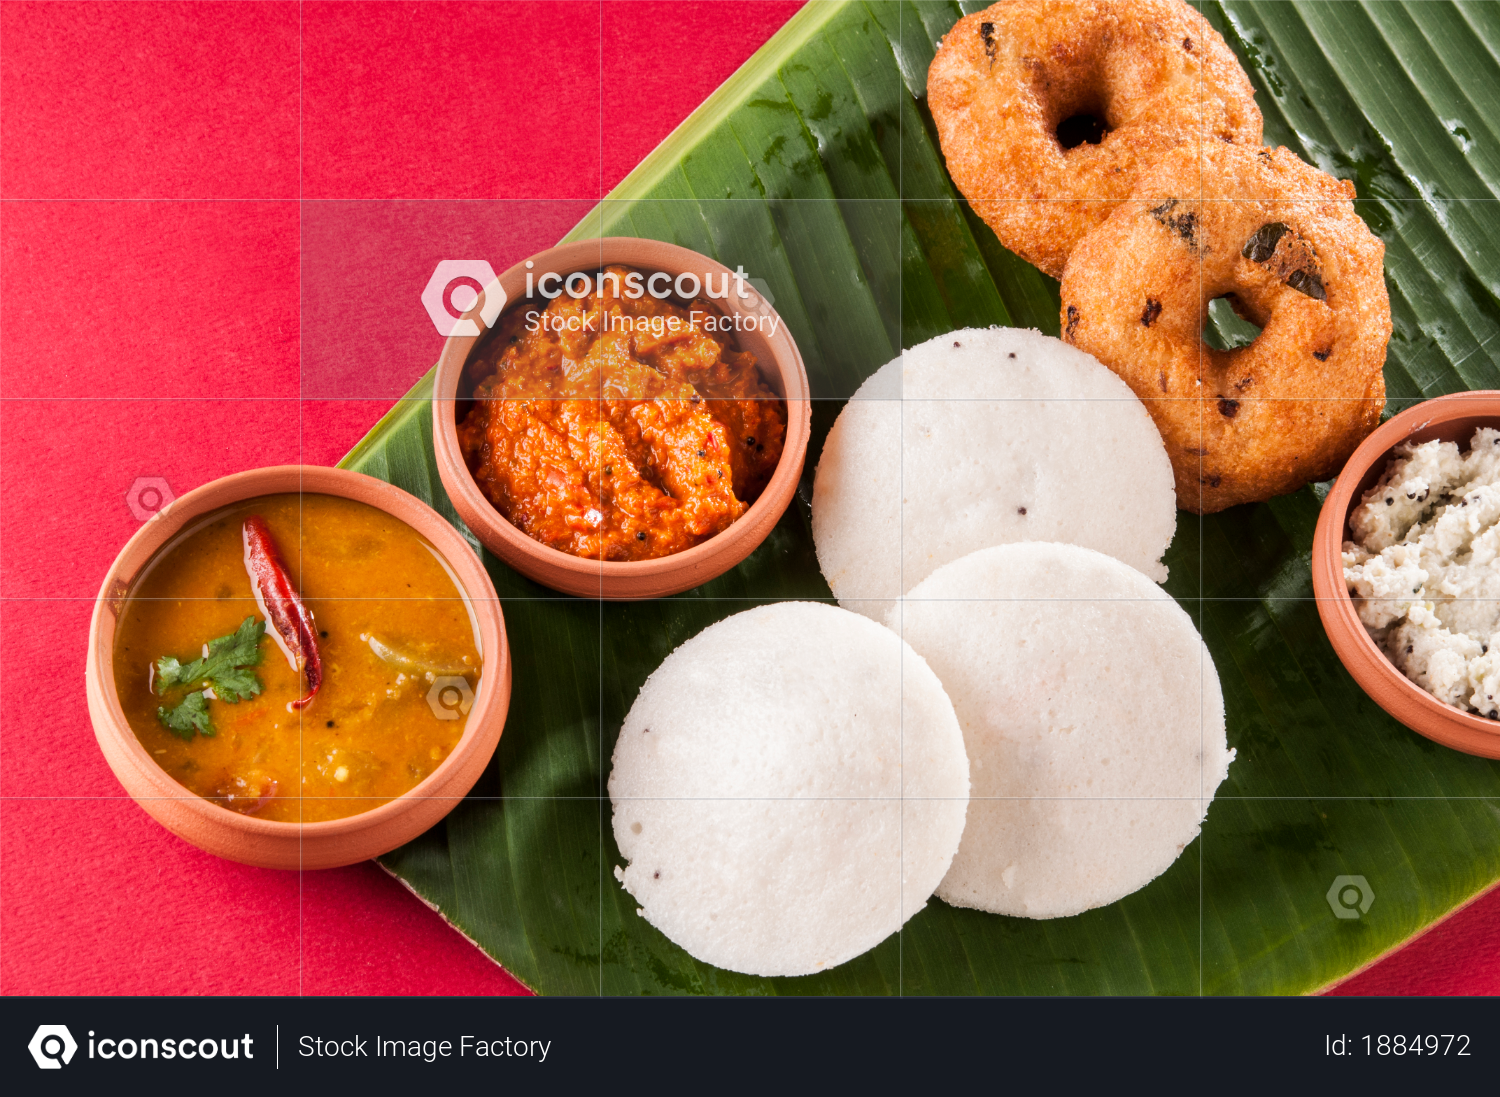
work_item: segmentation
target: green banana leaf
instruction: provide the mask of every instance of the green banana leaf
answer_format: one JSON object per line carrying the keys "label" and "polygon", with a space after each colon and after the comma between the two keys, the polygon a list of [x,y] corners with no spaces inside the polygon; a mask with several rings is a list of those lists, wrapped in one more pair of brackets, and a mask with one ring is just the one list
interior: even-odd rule
{"label": "green banana leaf", "polygon": [[[640,235],[678,242],[763,278],[803,352],[817,402],[803,491],[768,540],[738,568],[694,592],[645,604],[605,604],[556,596],[482,553],[502,599],[515,661],[515,694],[497,756],[472,795],[441,824],[381,863],[523,983],[543,993],[596,994],[1282,994],[1315,991],[1367,965],[1500,880],[1500,764],[1444,750],[1393,722],[1358,689],[1330,649],[1319,623],[1309,577],[1310,540],[1325,485],[1205,518],[1180,514],[1167,588],[1199,623],[1223,681],[1234,762],[1199,838],[1164,876],[1119,903],[1072,918],[1038,922],[954,909],[936,900],[873,952],[817,977],[763,980],[702,965],[651,928],[617,884],[605,771],[618,729],[643,680],[673,648],[715,621],[763,600],[830,598],[815,561],[809,529],[810,479],[825,432],[856,385],[898,351],[956,327],[1007,323],[1058,332],[1057,285],[1005,250],[956,193],[943,166],[923,90],[935,43],[974,2],[811,2],[569,235]],[[1358,186],[1357,210],[1384,241],[1394,327],[1385,374],[1392,408],[1446,392],[1500,386],[1500,128],[1500,5],[1488,3],[1223,2],[1200,5],[1251,74],[1271,142]],[[460,527],[433,467],[428,379],[418,384],[343,462],[426,499]],[[1334,882],[1357,875],[1372,900],[1356,918]],[[1236,339],[1227,318],[1212,339]]]}

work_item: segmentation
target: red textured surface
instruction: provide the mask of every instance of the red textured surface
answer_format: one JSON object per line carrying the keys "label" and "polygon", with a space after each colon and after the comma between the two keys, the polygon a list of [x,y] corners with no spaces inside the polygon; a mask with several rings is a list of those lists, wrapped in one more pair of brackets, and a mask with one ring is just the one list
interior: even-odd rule
{"label": "red textured surface", "polygon": [[6,198],[294,198],[298,196],[298,15],[296,3],[180,3],[173,0],[128,0],[82,4],[7,2],[3,3],[3,65],[0,69],[0,193]]}
{"label": "red textured surface", "polygon": [[1386,959],[1330,991],[1339,995],[1500,995],[1500,888],[1495,888]]}
{"label": "red textured surface", "polygon": [[[554,241],[783,23],[797,3],[603,3],[191,2],[2,2],[0,17],[0,581],[0,994],[508,994],[521,988],[374,864],[301,876],[227,864],[183,844],[126,799],[93,744],[81,683],[87,621],[99,578],[136,525],[124,498],[137,476],[163,476],[178,493],[237,469],[287,461],[333,464],[433,362],[441,342],[416,297],[435,259],[482,253],[498,269]],[[1339,989],[1340,993],[1500,993],[1500,891]]]}
{"label": "red textured surface", "polygon": [[485,256],[496,273],[557,241],[597,205],[594,199],[566,200],[335,202],[307,203],[302,228],[303,311],[302,316],[302,396],[313,399],[364,400],[378,403],[382,412],[436,360],[444,341],[419,300],[424,279],[442,258]]}
{"label": "red textured surface", "polygon": [[599,57],[601,7],[585,1],[464,3],[388,2],[313,1],[303,7],[304,65],[304,198],[599,198]]}

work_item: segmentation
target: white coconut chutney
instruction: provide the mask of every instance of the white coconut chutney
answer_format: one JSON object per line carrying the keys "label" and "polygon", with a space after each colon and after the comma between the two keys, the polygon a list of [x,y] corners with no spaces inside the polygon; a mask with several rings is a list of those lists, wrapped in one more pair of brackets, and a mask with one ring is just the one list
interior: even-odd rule
{"label": "white coconut chutney", "polygon": [[1500,430],[1481,428],[1476,430],[1465,453],[1453,442],[1432,441],[1399,445],[1383,474],[1348,517],[1352,538],[1343,545],[1344,575],[1358,615],[1375,642],[1406,676],[1449,706],[1500,719],[1500,510]]}

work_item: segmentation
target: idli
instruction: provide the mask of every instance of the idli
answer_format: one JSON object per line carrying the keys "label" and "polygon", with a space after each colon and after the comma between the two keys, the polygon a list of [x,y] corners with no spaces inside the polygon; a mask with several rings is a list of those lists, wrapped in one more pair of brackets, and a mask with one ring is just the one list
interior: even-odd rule
{"label": "idli", "polygon": [[871,376],[842,410],[825,442],[814,479],[812,529],[819,565],[840,605],[882,621],[894,600],[941,566],[979,548],[1022,541],[1066,542],[1104,551],[1161,583],[1168,573],[1161,559],[1175,532],[1176,500],[1171,461],[1147,410],[1126,384],[1093,357],[1034,330],[993,328],[958,330],[912,348]]}
{"label": "idli", "polygon": [[1141,573],[1099,552],[1066,544],[1026,543],[984,549],[949,563],[918,584],[891,614],[892,623],[937,674],[957,710],[971,766],[972,785],[967,826],[958,852],[936,895],[953,905],[1033,918],[1063,917],[1108,904],[1136,891],[1165,871],[1195,837],[1235,752],[1227,749],[1223,697],[1212,660],[1187,613]]}
{"label": "idli", "polygon": [[616,842],[628,864],[614,872],[648,921],[695,958],[731,970],[765,976],[809,974],[833,967],[874,947],[923,907],[951,863],[963,832],[969,780],[963,741],[952,706],[933,672],[891,630],[833,606],[793,601],[751,609],[716,623],[676,649],[646,681],[623,724],[613,755],[609,785]]}

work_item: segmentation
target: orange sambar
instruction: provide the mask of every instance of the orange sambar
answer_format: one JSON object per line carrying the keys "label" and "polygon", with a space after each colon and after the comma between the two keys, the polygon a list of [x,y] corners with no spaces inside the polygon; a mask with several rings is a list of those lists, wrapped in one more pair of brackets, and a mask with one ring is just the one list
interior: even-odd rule
{"label": "orange sambar", "polygon": [[[435,769],[459,743],[482,668],[474,615],[437,550],[410,527],[374,507],[334,496],[285,494],[253,499],[207,516],[160,550],[135,581],[119,617],[114,648],[114,671],[121,706],[138,740],[165,771],[187,789],[229,808],[272,820],[313,822],[356,815],[409,791]],[[323,683],[311,703],[297,711],[288,704],[306,693],[305,682],[268,630],[259,643],[259,661],[251,667],[264,691],[233,704],[214,698],[206,701],[212,734],[180,738],[158,716],[183,700],[189,686],[153,691],[155,663],[166,655],[190,664],[210,641],[232,633],[250,615],[263,620],[244,561],[242,522],[253,513],[265,519],[292,581],[314,618],[323,667]]]}
{"label": "orange sambar", "polygon": [[589,292],[578,299],[565,293],[540,310],[523,304],[501,320],[494,337],[467,367],[476,401],[458,428],[459,444],[479,488],[507,519],[538,542],[583,558],[618,562],[672,555],[718,534],[739,518],[770,481],[786,442],[786,403],[767,385],[752,354],[735,349],[732,322],[703,297],[684,303],[639,292],[641,273],[624,266],[610,266],[589,278]]}

